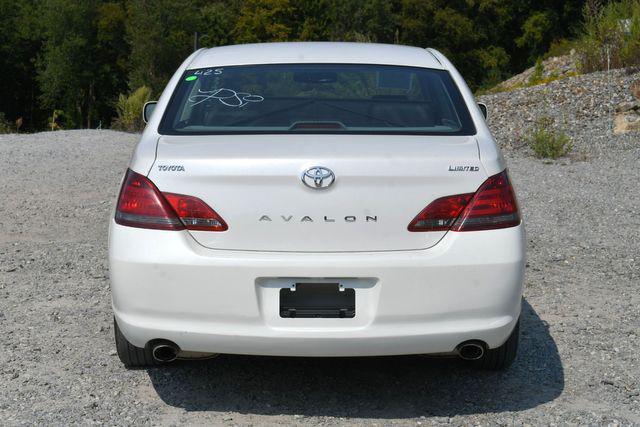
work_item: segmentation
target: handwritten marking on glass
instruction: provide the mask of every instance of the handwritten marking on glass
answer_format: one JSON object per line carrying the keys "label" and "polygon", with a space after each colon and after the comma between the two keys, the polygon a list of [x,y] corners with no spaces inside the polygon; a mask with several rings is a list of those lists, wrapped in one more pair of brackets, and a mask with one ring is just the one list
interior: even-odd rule
{"label": "handwritten marking on glass", "polygon": [[211,99],[216,99],[224,105],[231,107],[242,107],[250,103],[256,103],[264,101],[264,97],[244,92],[238,92],[231,89],[222,88],[211,91],[198,90],[198,94],[189,97],[189,101],[194,106]]}
{"label": "handwritten marking on glass", "polygon": [[219,68],[215,69],[198,70],[193,73],[195,75],[202,75],[206,76],[211,75],[219,75],[223,73],[223,69]]}

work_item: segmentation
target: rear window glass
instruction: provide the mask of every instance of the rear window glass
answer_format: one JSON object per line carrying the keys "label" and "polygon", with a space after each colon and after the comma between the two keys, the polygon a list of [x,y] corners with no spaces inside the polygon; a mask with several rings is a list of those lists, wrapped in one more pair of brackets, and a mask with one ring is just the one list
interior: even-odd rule
{"label": "rear window glass", "polygon": [[475,129],[461,95],[448,72],[424,68],[357,64],[275,64],[264,65],[236,66],[188,70],[182,77],[170,101],[160,126],[160,133],[173,135],[188,134],[256,133],[398,133],[445,135],[475,135]]}

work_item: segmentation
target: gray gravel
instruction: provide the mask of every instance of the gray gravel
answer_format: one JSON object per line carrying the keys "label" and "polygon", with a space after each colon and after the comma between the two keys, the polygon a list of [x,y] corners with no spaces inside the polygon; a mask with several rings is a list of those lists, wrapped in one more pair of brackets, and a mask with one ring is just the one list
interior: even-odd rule
{"label": "gray gravel", "polygon": [[[601,138],[602,150],[592,150],[583,162],[569,159],[547,162],[532,158],[526,149],[512,147],[505,152],[526,219],[529,251],[520,355],[512,368],[504,373],[474,372],[455,360],[403,357],[356,359],[295,359],[264,357],[224,356],[204,362],[182,362],[171,367],[126,371],[119,362],[114,350],[106,256],[108,223],[111,207],[137,136],[109,131],[68,131],[52,133],[0,136],[0,197],[0,344],[0,424],[184,424],[262,425],[267,424],[535,424],[640,424],[640,215],[640,144],[638,135]],[[501,94],[484,100],[496,106],[504,101]],[[508,132],[499,130],[501,141],[509,140]]]}

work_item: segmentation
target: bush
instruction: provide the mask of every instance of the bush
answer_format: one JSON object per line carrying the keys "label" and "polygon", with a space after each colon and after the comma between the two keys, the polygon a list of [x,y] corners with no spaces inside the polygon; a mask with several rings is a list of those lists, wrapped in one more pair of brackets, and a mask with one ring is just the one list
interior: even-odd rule
{"label": "bush", "polygon": [[150,100],[151,94],[151,89],[143,85],[128,96],[120,94],[115,105],[117,116],[111,128],[131,132],[140,132],[144,127],[144,123],[142,117],[142,111],[144,104]]}
{"label": "bush", "polygon": [[576,50],[577,46],[576,41],[572,40],[564,39],[553,40],[547,52],[544,56],[544,59],[548,59],[553,57],[557,57],[569,55]]}
{"label": "bush", "polygon": [[0,134],[5,134],[10,133],[13,131],[12,127],[10,123],[6,118],[4,113],[0,111]]}
{"label": "bush", "polygon": [[625,0],[609,2],[604,7],[598,0],[589,0],[584,9],[584,27],[583,32],[577,43],[577,49],[580,60],[580,67],[582,72],[604,71],[608,68],[620,68],[631,67],[640,65],[640,0]]}
{"label": "bush", "polygon": [[554,119],[548,116],[544,116],[536,120],[534,125],[529,135],[524,138],[537,157],[542,158],[548,158],[555,159],[559,157],[565,156],[572,150],[572,144],[568,135],[562,130],[556,128]]}
{"label": "bush", "polygon": [[543,80],[544,74],[544,67],[541,58],[538,58],[535,64],[535,66],[533,74],[529,77],[528,84],[529,86],[533,86],[538,84]]}
{"label": "bush", "polygon": [[48,119],[47,125],[49,130],[53,131],[65,129],[63,128],[67,127],[73,127],[73,123],[71,120],[71,126],[69,126],[69,122],[63,110],[54,109],[51,116]]}

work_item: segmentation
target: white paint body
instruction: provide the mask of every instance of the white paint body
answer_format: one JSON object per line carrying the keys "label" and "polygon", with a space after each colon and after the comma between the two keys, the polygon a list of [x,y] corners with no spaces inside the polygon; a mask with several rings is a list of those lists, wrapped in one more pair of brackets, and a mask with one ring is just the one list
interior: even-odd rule
{"label": "white paint body", "polygon": [[[230,224],[227,232],[162,231],[134,228],[110,223],[109,256],[114,313],[121,331],[132,344],[142,347],[152,339],[170,339],[184,351],[288,356],[361,356],[453,352],[458,344],[471,339],[484,341],[491,349],[501,345],[510,334],[520,314],[525,251],[523,226],[487,231],[410,233],[406,225],[430,202],[445,195],[473,192],[489,177],[505,169],[504,161],[466,84],[453,66],[437,51],[398,46],[324,43],[290,43],[225,47],[198,51],[185,61],[168,84],[134,154],[130,169],[149,177],[161,191],[188,194],[203,199]],[[253,135],[167,136],[158,134],[158,125],[171,94],[186,69],[250,64],[303,63],[369,63],[434,68],[448,70],[465,99],[477,131],[473,136],[363,135]],[[356,317],[349,319],[292,319],[279,317],[279,290],[295,283],[333,281],[356,290]],[[337,180],[329,189],[317,190],[303,186],[300,176],[308,167],[320,165],[332,169]],[[479,167],[477,172],[451,173],[447,167],[459,164]],[[161,165],[184,165],[184,172],[162,170]]]}

